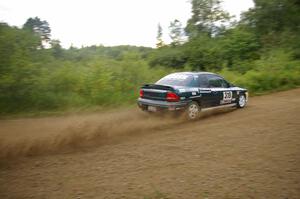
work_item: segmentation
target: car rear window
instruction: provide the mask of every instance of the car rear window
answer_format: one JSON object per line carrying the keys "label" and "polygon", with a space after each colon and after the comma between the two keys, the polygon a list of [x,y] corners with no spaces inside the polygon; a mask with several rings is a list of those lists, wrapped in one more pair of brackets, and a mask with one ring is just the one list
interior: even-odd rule
{"label": "car rear window", "polygon": [[158,81],[157,80],[156,84],[167,85],[176,86],[180,86],[195,87],[197,85],[198,79],[197,81],[198,76],[194,75],[182,74],[171,74],[164,77]]}

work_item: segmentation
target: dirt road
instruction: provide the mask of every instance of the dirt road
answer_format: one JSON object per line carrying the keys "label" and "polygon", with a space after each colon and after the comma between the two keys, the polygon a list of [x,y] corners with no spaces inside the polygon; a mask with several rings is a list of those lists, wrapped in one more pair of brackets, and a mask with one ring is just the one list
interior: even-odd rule
{"label": "dirt road", "polygon": [[91,114],[63,117],[32,119],[4,120],[0,121],[0,198],[110,198],[135,198],[204,199],[223,198],[300,199],[300,89],[296,89],[269,95],[251,98],[249,104],[245,109],[225,111],[207,114],[197,122],[187,122],[166,118],[149,116],[136,110],[113,111],[105,114]]}

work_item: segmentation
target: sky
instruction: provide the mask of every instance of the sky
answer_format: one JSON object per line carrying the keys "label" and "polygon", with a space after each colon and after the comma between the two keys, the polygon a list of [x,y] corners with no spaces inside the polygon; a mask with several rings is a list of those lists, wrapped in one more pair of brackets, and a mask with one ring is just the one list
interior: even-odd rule
{"label": "sky", "polygon": [[[178,19],[184,26],[191,15],[191,6],[189,0],[83,0],[0,0],[0,21],[15,26],[21,27],[29,17],[34,17],[38,16],[40,19],[48,21],[51,29],[51,38],[60,40],[63,47],[67,48],[71,45],[78,47],[84,46],[97,45],[113,46],[118,45],[130,45],[154,47],[156,42],[157,28],[159,22],[164,30],[164,39],[167,44],[170,40],[168,34],[168,27],[171,21]],[[252,0],[224,0],[223,4],[223,8],[231,14],[238,17],[241,12],[247,10],[254,5]]]}

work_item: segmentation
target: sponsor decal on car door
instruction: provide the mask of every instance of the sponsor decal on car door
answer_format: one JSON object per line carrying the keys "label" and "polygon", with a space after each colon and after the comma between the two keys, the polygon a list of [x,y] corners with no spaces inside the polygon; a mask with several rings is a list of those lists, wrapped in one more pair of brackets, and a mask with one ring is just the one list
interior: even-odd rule
{"label": "sponsor decal on car door", "polygon": [[216,101],[217,106],[218,105],[227,104],[232,102],[233,94],[232,90],[229,88],[215,88],[211,89],[212,91],[212,93],[214,93],[213,97]]}
{"label": "sponsor decal on car door", "polygon": [[233,102],[232,101],[232,91],[223,91],[223,98],[220,102],[220,104],[225,104]]}

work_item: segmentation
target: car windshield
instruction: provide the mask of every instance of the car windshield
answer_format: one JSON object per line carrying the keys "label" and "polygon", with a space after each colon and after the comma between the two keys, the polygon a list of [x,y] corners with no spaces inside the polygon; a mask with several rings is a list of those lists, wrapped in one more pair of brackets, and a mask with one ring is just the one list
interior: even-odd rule
{"label": "car windshield", "polygon": [[182,86],[193,87],[194,83],[195,84],[197,76],[185,74],[178,74],[174,73],[176,74],[171,74],[164,77],[158,81],[157,80],[156,84],[165,85],[178,86]]}

